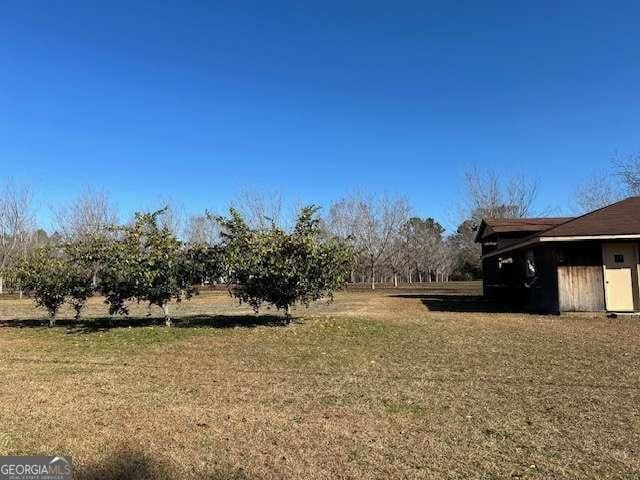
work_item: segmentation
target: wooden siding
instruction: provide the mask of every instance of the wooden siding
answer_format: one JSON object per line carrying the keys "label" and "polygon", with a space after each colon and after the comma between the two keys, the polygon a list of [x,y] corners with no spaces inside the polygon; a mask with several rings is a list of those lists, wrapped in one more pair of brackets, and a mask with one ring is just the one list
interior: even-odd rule
{"label": "wooden siding", "polygon": [[603,273],[602,266],[572,266],[562,265],[558,267],[558,284],[560,311],[605,311]]}

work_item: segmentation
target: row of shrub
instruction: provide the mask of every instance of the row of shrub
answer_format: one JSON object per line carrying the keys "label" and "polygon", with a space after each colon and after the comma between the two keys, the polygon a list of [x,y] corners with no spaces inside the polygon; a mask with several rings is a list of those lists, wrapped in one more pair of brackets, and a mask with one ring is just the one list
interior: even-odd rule
{"label": "row of shrub", "polygon": [[96,294],[104,296],[110,315],[128,314],[128,302],[135,301],[156,305],[163,310],[166,324],[171,325],[169,302],[190,299],[200,285],[206,282],[225,282],[233,295],[257,311],[265,303],[283,311],[288,321],[291,307],[297,303],[306,305],[325,296],[332,299],[333,292],[345,283],[351,270],[353,256],[351,248],[345,241],[322,234],[315,206],[301,208],[291,232],[274,225],[266,228],[251,228],[237,210],[231,209],[228,217],[209,217],[220,226],[220,241],[214,244],[181,242],[171,230],[159,221],[165,210],[136,214],[133,222],[127,225],[111,225],[78,238],[48,242],[12,267],[11,279],[16,287],[30,294],[38,306],[46,309],[50,316],[50,325],[54,325],[57,312],[66,303],[72,306],[78,319],[88,298]]}

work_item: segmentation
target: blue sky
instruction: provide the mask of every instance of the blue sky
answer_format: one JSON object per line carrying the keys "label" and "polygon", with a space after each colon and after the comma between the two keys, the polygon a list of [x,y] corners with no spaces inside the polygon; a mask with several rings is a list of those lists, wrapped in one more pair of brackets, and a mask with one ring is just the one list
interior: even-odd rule
{"label": "blue sky", "polygon": [[447,220],[460,193],[462,172],[471,165],[539,177],[539,206],[568,207],[574,187],[593,170],[602,169],[615,153],[640,152],[640,3],[636,2],[313,2],[244,1],[214,2],[52,2],[23,0],[3,2],[0,11],[0,175],[31,185],[39,203],[41,221],[48,222],[49,205],[64,202],[86,186],[107,190],[125,213],[170,195],[191,211],[221,208],[243,188],[277,189],[291,199],[325,204],[352,189],[407,194],[418,214]]}

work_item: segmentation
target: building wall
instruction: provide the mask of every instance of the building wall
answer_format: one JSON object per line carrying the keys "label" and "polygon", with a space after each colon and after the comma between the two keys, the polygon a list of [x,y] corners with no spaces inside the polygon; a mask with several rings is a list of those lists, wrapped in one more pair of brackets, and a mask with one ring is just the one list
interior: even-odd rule
{"label": "building wall", "polygon": [[[483,260],[483,281],[484,295],[492,301],[508,305],[515,309],[548,313],[555,313],[559,312],[557,281],[557,271],[553,246],[543,245],[538,245],[533,248],[509,253],[503,256],[488,257]],[[529,271],[528,262],[533,259],[535,267],[535,272]],[[532,253],[533,257],[528,254],[529,249]]]}
{"label": "building wall", "polygon": [[559,307],[560,311],[590,312],[591,311],[602,311],[606,309],[605,304],[603,274],[602,267],[586,266],[558,266],[558,275]]}
{"label": "building wall", "polygon": [[[567,311],[588,312],[606,310],[602,247],[600,241],[541,243],[531,249],[535,263],[535,276],[527,275],[527,261],[531,258],[527,253],[528,249],[483,259],[483,284],[485,296],[493,301],[508,305],[515,309],[548,313],[557,313]],[[634,276],[634,294],[636,298],[636,309],[640,308],[640,257]]]}
{"label": "building wall", "polygon": [[604,283],[602,263],[602,248],[600,242],[579,242],[556,246],[556,251],[558,267],[558,278],[559,310],[584,312],[595,311],[602,311],[606,309],[605,304]]}
{"label": "building wall", "polygon": [[526,307],[528,310],[547,313],[560,313],[559,302],[557,284],[558,286],[558,275],[556,251],[554,245],[541,245],[533,249],[535,258],[536,276],[527,290],[526,301]]}
{"label": "building wall", "polygon": [[[633,262],[634,266],[631,273],[631,287],[633,295],[633,307],[635,311],[640,311],[640,255],[638,255],[640,248],[640,244],[637,242],[632,242],[623,240],[618,242],[612,241],[603,242],[602,249],[604,253],[605,247],[612,248],[612,245],[619,243],[633,248],[634,252],[634,258]],[[607,275],[606,271],[608,268],[606,260],[603,257],[603,274],[604,280],[607,280]],[[612,284],[605,285],[605,292],[607,288],[612,288]]]}

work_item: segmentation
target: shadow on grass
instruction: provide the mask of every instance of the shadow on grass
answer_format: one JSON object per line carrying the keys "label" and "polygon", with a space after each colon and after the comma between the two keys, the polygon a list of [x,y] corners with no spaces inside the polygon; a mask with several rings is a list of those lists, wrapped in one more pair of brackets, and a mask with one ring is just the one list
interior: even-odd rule
{"label": "shadow on grass", "polygon": [[[283,316],[275,315],[192,315],[172,319],[173,324],[172,328],[212,328],[216,329],[270,327],[284,327],[288,325],[287,319]],[[51,328],[66,328],[69,333],[89,333],[120,328],[131,328],[155,326],[164,326],[164,319],[156,317],[124,317],[122,318],[101,318],[76,320],[72,319],[61,319],[56,321],[56,325]],[[48,320],[38,319],[17,319],[0,321],[0,328],[40,328],[48,326]]]}
{"label": "shadow on grass", "polygon": [[[79,480],[167,480],[180,477],[182,472],[176,472],[170,467],[165,459],[157,460],[145,452],[127,449],[123,449],[112,454],[105,459],[94,464],[75,466],[74,479]],[[216,466],[209,470],[188,472],[189,478],[196,478],[204,480],[257,480],[257,477],[245,473],[242,469],[220,468]]]}
{"label": "shadow on grass", "polygon": [[481,295],[441,294],[431,294],[427,293],[413,294],[408,293],[391,295],[391,297],[402,298],[420,299],[423,304],[429,311],[450,312],[466,312],[489,313],[520,313],[524,311],[511,305],[502,303],[498,303],[485,298]]}

